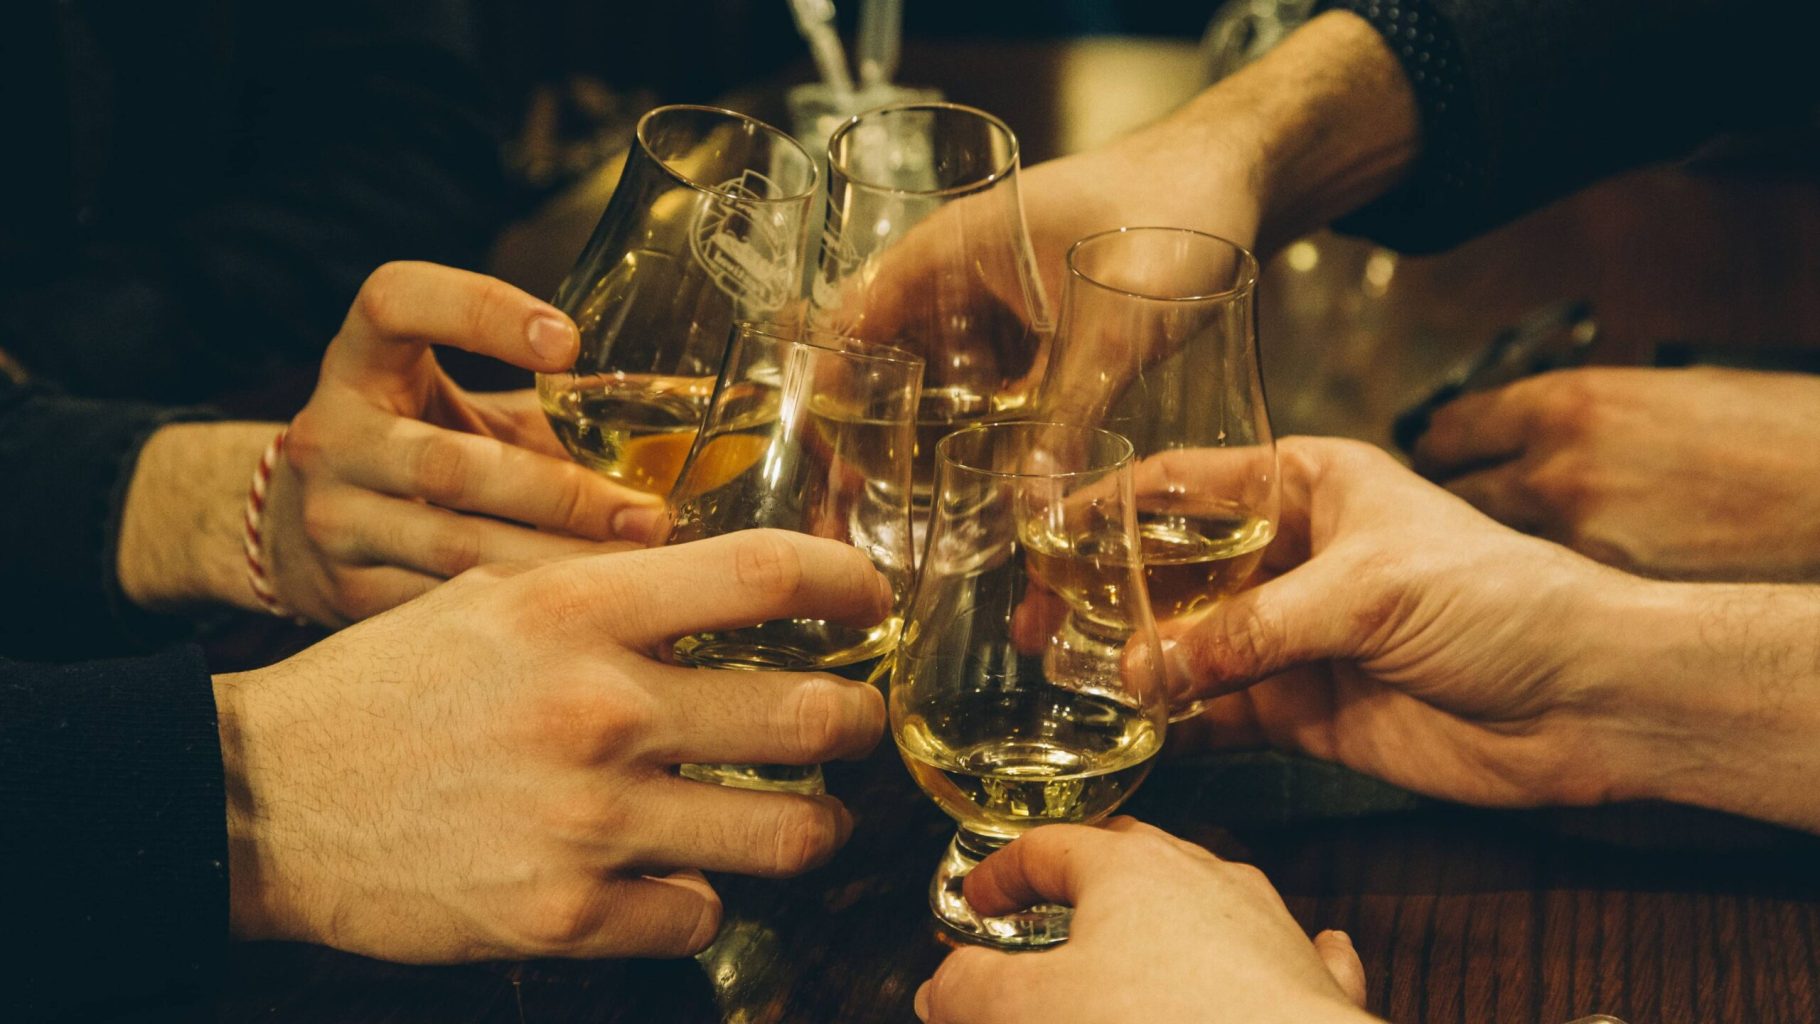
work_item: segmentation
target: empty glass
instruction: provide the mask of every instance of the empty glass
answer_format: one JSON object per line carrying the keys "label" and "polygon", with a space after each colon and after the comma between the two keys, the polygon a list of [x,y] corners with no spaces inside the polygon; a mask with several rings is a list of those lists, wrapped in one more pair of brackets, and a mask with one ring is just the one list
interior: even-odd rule
{"label": "empty glass", "polygon": [[[931,906],[942,923],[969,939],[1005,946],[1042,946],[1065,940],[1071,911],[1051,904],[991,919],[977,915],[962,896],[962,879],[982,858],[1027,830],[1053,822],[1096,822],[1114,811],[1145,778],[1165,733],[1167,695],[1155,630],[1138,561],[1130,443],[1111,432],[1056,423],[1002,422],[952,432],[937,445],[937,487],[932,526],[891,673],[889,707],[894,740],[917,783],[960,825],[931,885]],[[1088,619],[1097,634],[1083,645],[1065,624],[1073,615]]]}
{"label": "empty glass", "polygon": [[558,289],[554,302],[574,319],[581,332],[581,352],[572,372],[538,377],[539,398],[557,434],[575,459],[635,488],[659,495],[668,493],[699,428],[737,320],[787,320],[798,313],[810,205],[816,190],[815,161],[798,143],[777,129],[740,114],[711,107],[670,106],[653,109],[641,119],[618,186],[578,263]]}
{"label": "empty glass", "polygon": [[[1101,426],[1130,438],[1139,459],[1135,472],[1137,509],[1150,604],[1161,620],[1197,613],[1247,585],[1275,531],[1280,495],[1275,446],[1259,369],[1255,323],[1256,260],[1243,247],[1214,236],[1186,229],[1140,227],[1101,232],[1070,248],[1061,322],[1038,405],[1045,418]],[[1176,722],[1200,713],[1203,702],[1177,702],[1171,717]]]}
{"label": "empty glass", "polygon": [[916,505],[926,510],[931,491],[934,443],[951,430],[1026,406],[1052,324],[1025,224],[1018,188],[1019,155],[1016,137],[1002,121],[982,111],[950,102],[889,105],[857,116],[835,132],[829,143],[829,193],[818,268],[811,287],[815,324],[922,354],[928,366],[918,415]]}
{"label": "empty glass", "polygon": [[[820,620],[792,619],[684,636],[674,645],[674,659],[683,664],[735,669],[809,670],[847,666],[880,656],[895,643],[912,571],[909,495],[915,409],[921,385],[922,361],[913,355],[829,334],[747,324],[740,327],[714,389],[708,415],[669,500],[670,526],[665,543],[676,544],[749,528],[776,528],[836,539],[860,548],[890,581],[899,601],[888,619],[867,630]],[[821,772],[816,766],[692,765],[683,768],[686,777],[744,787],[821,792]]]}

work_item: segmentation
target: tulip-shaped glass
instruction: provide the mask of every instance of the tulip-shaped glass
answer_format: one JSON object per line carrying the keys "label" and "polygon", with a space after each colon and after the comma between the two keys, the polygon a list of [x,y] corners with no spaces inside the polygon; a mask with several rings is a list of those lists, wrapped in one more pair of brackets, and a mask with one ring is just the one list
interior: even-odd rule
{"label": "tulip-shaped glass", "polygon": [[[1046,418],[1105,427],[1131,439],[1139,459],[1134,478],[1150,605],[1160,620],[1197,613],[1246,586],[1275,533],[1281,494],[1276,452],[1260,372],[1255,324],[1256,261],[1246,249],[1216,236],[1176,228],[1126,228],[1089,236],[1070,248],[1062,316],[1037,406]],[[1204,704],[1177,700],[1172,722],[1197,715]]]}
{"label": "tulip-shaped glass", "polygon": [[919,410],[916,497],[919,520],[931,496],[935,443],[953,429],[1020,410],[1028,403],[1054,323],[1035,264],[1018,189],[1019,156],[1017,138],[1002,120],[974,108],[947,102],[888,105],[859,115],[837,130],[829,142],[829,194],[817,271],[812,280],[813,318],[817,325],[922,354],[928,366]]}
{"label": "tulip-shaped glass", "polygon": [[[1052,423],[998,422],[953,432],[937,445],[937,485],[931,532],[892,667],[888,702],[894,739],[915,780],[960,827],[931,884],[931,907],[943,924],[969,939],[1005,946],[1043,946],[1066,939],[1070,910],[1048,904],[1001,917],[981,917],[965,902],[961,880],[981,859],[1024,832],[1050,822],[1097,822],[1118,807],[1143,780],[1163,742],[1168,688],[1139,563],[1130,442],[1108,431]],[[1097,631],[1092,643],[1078,644],[1067,623],[1075,616],[1090,617]]]}
{"label": "tulip-shaped glass", "polygon": [[[669,500],[669,545],[747,529],[776,528],[839,540],[861,549],[890,582],[897,600],[887,619],[868,630],[821,620],[788,619],[684,636],[674,644],[674,659],[686,665],[755,670],[813,670],[847,666],[878,657],[895,645],[912,574],[909,496],[914,420],[923,364],[913,355],[821,332],[747,324],[740,327],[717,381],[707,417]],[[688,765],[683,775],[734,786],[820,792],[820,768],[759,765]]]}
{"label": "tulip-shaped glass", "polygon": [[736,321],[783,320],[799,312],[809,212],[817,181],[814,160],[795,140],[770,126],[726,109],[670,105],[652,110],[641,119],[616,190],[577,264],[558,289],[554,302],[574,319],[581,333],[580,355],[571,372],[538,376],[539,399],[556,433],[574,458],[633,488],[660,495],[668,493],[697,434]]}

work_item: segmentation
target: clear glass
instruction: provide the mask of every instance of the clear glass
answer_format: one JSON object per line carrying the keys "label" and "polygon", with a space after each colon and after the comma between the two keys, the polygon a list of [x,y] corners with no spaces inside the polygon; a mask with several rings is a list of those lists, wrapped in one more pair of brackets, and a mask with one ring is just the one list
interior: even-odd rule
{"label": "clear glass", "polygon": [[[931,531],[892,668],[889,693],[890,720],[897,747],[917,782],[960,827],[931,884],[931,905],[939,920],[965,938],[1008,947],[1046,946],[1067,938],[1070,910],[1044,905],[995,919],[976,914],[963,898],[961,881],[980,859],[1024,832],[1050,822],[1096,822],[1113,812],[1143,780],[1163,742],[1168,688],[1138,558],[1130,443],[1107,431],[1054,423],[1000,422],[953,432],[937,445],[937,487]],[[1067,623],[1075,615],[1091,621],[1097,635],[1083,645]]]}
{"label": "clear glass", "polygon": [[[1281,495],[1276,452],[1259,366],[1255,312],[1256,260],[1246,249],[1224,239],[1184,228],[1123,228],[1087,237],[1070,248],[1061,324],[1037,406],[1045,418],[1103,427],[1128,437],[1139,459],[1135,472],[1139,525],[1150,603],[1159,620],[1197,614],[1248,585],[1275,533]],[[1172,708],[1172,722],[1199,714],[1204,702],[1182,702]]]}
{"label": "clear glass", "polygon": [[969,424],[1017,412],[1028,404],[1054,324],[1038,273],[1018,191],[1019,154],[1016,137],[1002,121],[982,111],[950,102],[890,105],[856,116],[835,132],[828,145],[829,189],[818,267],[810,288],[815,324],[922,354],[928,365],[918,420],[915,501],[920,522],[932,494],[934,446],[945,433]]}
{"label": "clear glass", "polygon": [[580,354],[572,372],[538,376],[539,397],[556,433],[575,459],[639,490],[667,495],[699,428],[736,322],[799,318],[810,204],[816,192],[817,172],[811,155],[785,133],[743,115],[711,107],[669,106],[653,109],[642,118],[616,189],[582,256],[558,289],[554,302],[574,319],[581,332]]}
{"label": "clear glass", "polygon": [[[838,668],[877,658],[896,643],[912,572],[909,495],[915,411],[924,367],[919,357],[826,333],[748,324],[740,327],[716,384],[706,420],[669,499],[668,545],[749,529],[776,528],[840,540],[863,550],[891,583],[898,600],[886,620],[868,630],[820,620],[793,619],[685,636],[674,643],[674,659],[681,664],[748,670],[802,670]],[[751,788],[821,792],[820,768],[758,765],[691,765],[683,768],[685,777]]]}

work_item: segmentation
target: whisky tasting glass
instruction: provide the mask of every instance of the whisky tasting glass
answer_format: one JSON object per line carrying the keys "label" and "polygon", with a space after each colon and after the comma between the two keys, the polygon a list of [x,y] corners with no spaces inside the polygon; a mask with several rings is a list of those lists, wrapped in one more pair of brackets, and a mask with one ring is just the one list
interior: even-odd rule
{"label": "whisky tasting glass", "polygon": [[581,333],[580,356],[571,372],[538,376],[539,399],[556,433],[574,458],[629,486],[658,495],[668,494],[700,425],[737,320],[783,320],[798,314],[810,206],[818,175],[811,155],[781,131],[743,115],[716,108],[668,105],[643,116],[616,190],[577,264],[559,287],[554,302],[574,319]]}
{"label": "whisky tasting glass", "polygon": [[[1242,247],[1219,237],[1185,229],[1144,227],[1107,231],[1081,240],[1069,251],[1062,317],[1038,406],[1046,418],[1106,427],[1130,439],[1139,458],[1135,478],[1145,578],[1153,611],[1161,620],[1198,613],[1247,586],[1275,532],[1280,496],[1277,457],[1260,374],[1255,323],[1256,259]],[[1172,722],[1199,715],[1205,702],[1176,702]]]}
{"label": "whisky tasting glass", "polygon": [[[917,783],[960,826],[930,886],[935,917],[964,938],[1009,947],[1044,946],[1067,938],[1071,910],[1046,904],[1001,917],[982,917],[967,904],[962,892],[963,877],[987,855],[1029,829],[1055,822],[1096,822],[1114,811],[1146,777],[1165,733],[1167,689],[1139,560],[1130,443],[1108,431],[1055,423],[999,422],[955,431],[939,442],[932,528],[891,672],[889,707],[894,740]],[[1080,645],[1065,622],[1076,615],[1090,620],[1097,635]]]}
{"label": "whisky tasting glass", "polygon": [[[923,368],[920,357],[826,333],[748,324],[740,327],[717,381],[705,422],[669,499],[669,545],[747,529],[777,528],[840,540],[864,551],[891,583],[897,602],[886,620],[867,630],[819,620],[793,619],[685,636],[674,644],[675,661],[687,665],[750,670],[804,670],[837,668],[879,657],[895,644],[912,574],[909,497],[914,421]],[[686,765],[685,777],[740,787],[823,792],[819,766]]]}
{"label": "whisky tasting glass", "polygon": [[829,191],[817,270],[810,285],[816,325],[923,354],[928,367],[918,417],[915,501],[920,522],[931,498],[935,442],[952,430],[1025,407],[1054,323],[1035,264],[1018,189],[1019,153],[1016,137],[1003,121],[975,108],[949,103],[909,103],[882,107],[856,116],[835,132],[828,145]]}

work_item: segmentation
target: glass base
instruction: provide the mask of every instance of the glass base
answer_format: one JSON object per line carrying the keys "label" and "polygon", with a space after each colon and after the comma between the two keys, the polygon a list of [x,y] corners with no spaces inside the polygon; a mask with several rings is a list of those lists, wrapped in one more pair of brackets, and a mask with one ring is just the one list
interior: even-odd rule
{"label": "glass base", "polygon": [[739,789],[819,795],[827,792],[820,765],[799,766],[731,764],[684,764],[679,767],[679,773],[683,778]]}
{"label": "glass base", "polygon": [[1005,948],[1026,949],[1051,946],[1067,941],[1073,911],[1069,907],[1052,904],[1037,905],[1009,915],[990,917],[980,915],[966,902],[963,892],[963,879],[983,859],[1006,842],[960,830],[947,848],[930,888],[930,903],[935,916],[947,928],[965,940]]}

